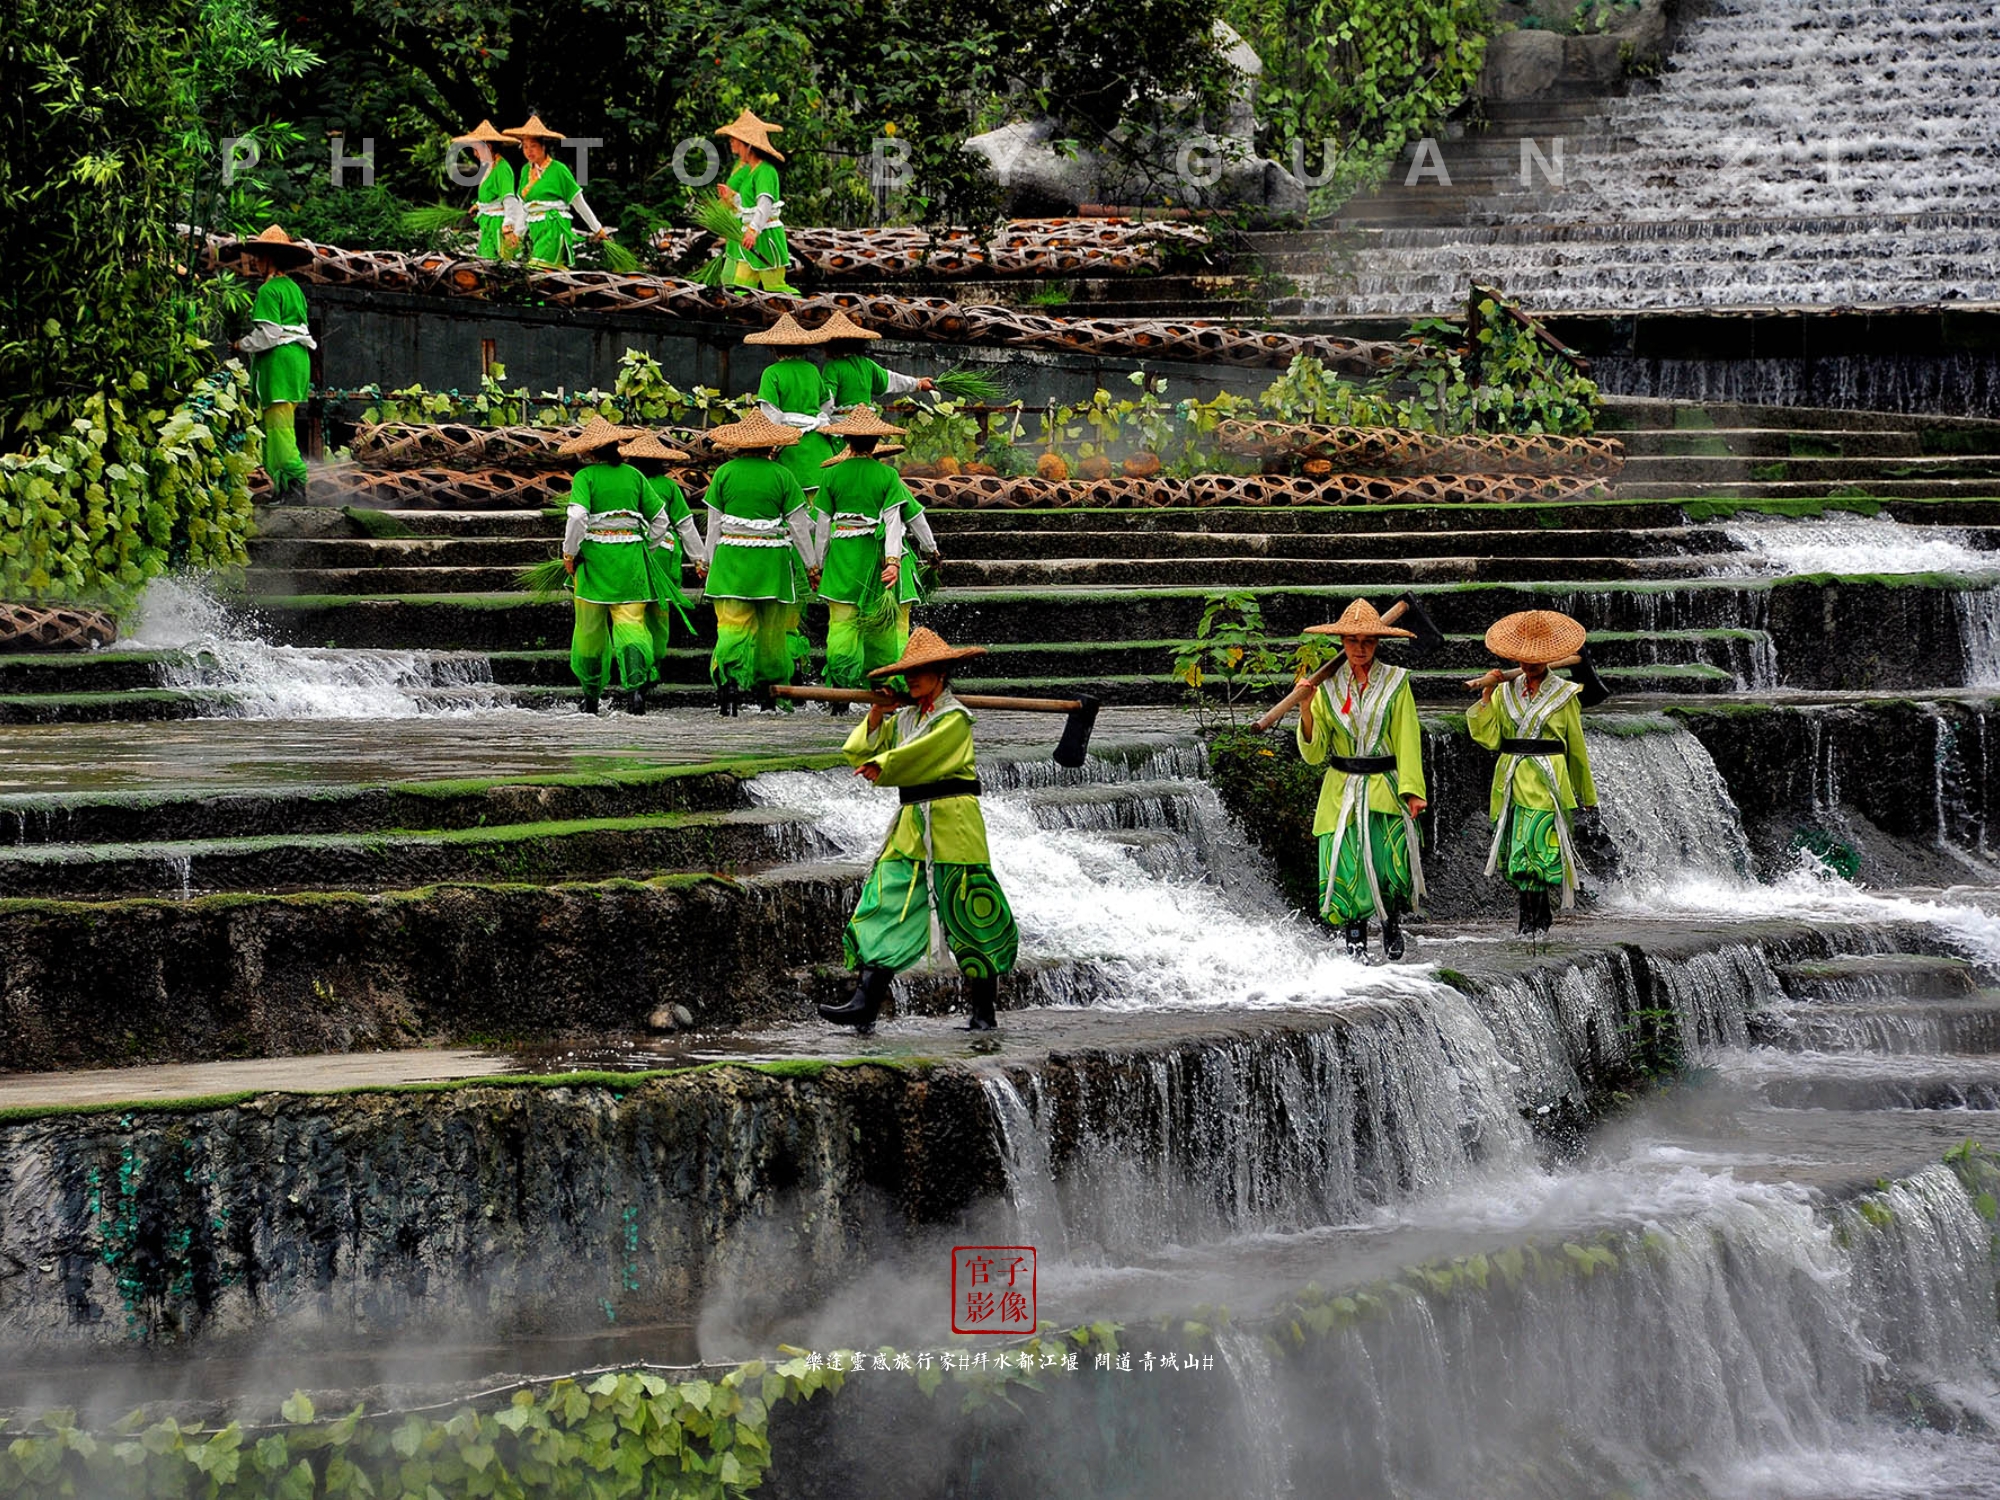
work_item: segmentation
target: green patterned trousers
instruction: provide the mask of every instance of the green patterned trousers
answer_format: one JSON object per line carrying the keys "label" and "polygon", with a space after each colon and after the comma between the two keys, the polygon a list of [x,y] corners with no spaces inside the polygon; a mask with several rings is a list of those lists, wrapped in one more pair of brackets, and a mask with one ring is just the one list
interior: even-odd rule
{"label": "green patterned trousers", "polygon": [[1557,829],[1556,812],[1523,808],[1517,805],[1509,810],[1510,824],[1503,842],[1501,873],[1518,890],[1531,892],[1560,890],[1564,882],[1565,867]]}
{"label": "green patterned trousers", "polygon": [[[1377,915],[1358,841],[1351,834],[1342,841],[1337,868],[1332,868],[1334,833],[1318,835],[1318,871],[1322,914],[1337,927]],[[1414,880],[1409,856],[1407,823],[1402,816],[1369,810],[1368,833],[1377,883],[1387,912],[1411,911]]]}
{"label": "green patterned trousers", "polygon": [[300,454],[296,435],[294,402],[268,404],[262,410],[260,421],[263,432],[262,464],[276,491],[306,484],[309,471]]}
{"label": "green patterned trousers", "polygon": [[937,862],[934,888],[926,891],[925,862],[884,857],[875,864],[842,939],[849,965],[904,970],[922,960],[930,944],[931,899],[934,894],[943,934],[965,977],[976,979],[996,977],[1013,969],[1018,953],[1019,931],[1002,890],[989,865]]}
{"label": "green patterned trousers", "polygon": [[572,672],[588,694],[597,694],[613,683],[627,691],[649,687],[658,677],[657,663],[670,640],[666,611],[643,602],[607,604],[576,600],[571,655]]}
{"label": "green patterned trousers", "polygon": [[712,601],[716,617],[716,643],[711,656],[711,681],[719,687],[730,686],[746,693],[764,685],[793,683],[802,656],[809,656],[809,647],[798,630],[799,606],[778,601],[717,598]]}
{"label": "green patterned trousers", "polygon": [[878,594],[876,603],[867,609],[839,602],[829,603],[826,652],[826,679],[834,687],[856,689],[872,687],[866,673],[898,660],[908,643],[910,607],[885,600]]}

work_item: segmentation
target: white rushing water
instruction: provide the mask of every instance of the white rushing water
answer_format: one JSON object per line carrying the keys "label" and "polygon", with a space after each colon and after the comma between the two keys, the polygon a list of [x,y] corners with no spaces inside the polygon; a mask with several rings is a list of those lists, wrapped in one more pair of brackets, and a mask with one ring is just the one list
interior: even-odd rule
{"label": "white rushing water", "polygon": [[2000,555],[1976,546],[1968,532],[1960,528],[1905,524],[1887,517],[1848,515],[1793,520],[1770,517],[1739,519],[1720,528],[1748,557],[1721,558],[1714,571],[1721,575],[1741,575],[1746,561],[1763,573],[1774,575],[1841,574],[2000,573]]}
{"label": "white rushing water", "polygon": [[186,578],[164,577],[151,581],[123,628],[117,649],[172,652],[158,667],[162,686],[212,695],[218,716],[251,719],[387,719],[437,713],[462,713],[506,707],[510,695],[493,683],[488,659],[479,654],[406,650],[322,649],[271,644],[260,636],[253,620],[221,603],[203,584]]}

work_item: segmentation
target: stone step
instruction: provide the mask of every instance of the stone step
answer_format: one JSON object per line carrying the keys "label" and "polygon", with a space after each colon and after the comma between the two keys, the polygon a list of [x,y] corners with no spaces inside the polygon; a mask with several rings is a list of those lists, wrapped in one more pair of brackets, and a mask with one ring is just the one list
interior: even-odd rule
{"label": "stone step", "polygon": [[1758,1068],[1743,1070],[1756,1095],[1772,1107],[1788,1110],[1848,1112],[1881,1111],[1982,1112],[2000,1110],[2000,1059],[1976,1056],[1962,1058],[1899,1055],[1883,1058],[1870,1054],[1772,1053],[1760,1058]]}
{"label": "stone step", "polygon": [[1630,456],[1617,481],[1621,489],[1628,484],[1680,483],[1694,494],[1713,484],[1749,482],[1816,482],[1870,484],[1880,481],[1982,481],[1992,490],[2000,492],[2000,456],[1918,456],[1887,459],[1876,457],[1782,457],[1764,461],[1736,455],[1684,454]]}
{"label": "stone step", "polygon": [[1945,433],[1984,438],[1996,445],[1983,451],[2000,452],[2000,420],[1870,411],[1849,408],[1761,405],[1726,402],[1693,403],[1646,397],[1605,396],[1598,414],[1597,431],[1608,436],[1635,430],[1703,431],[1713,430],[1778,429],[1801,432],[1882,430]]}
{"label": "stone step", "polygon": [[424,536],[523,537],[560,537],[562,526],[549,508],[474,511],[398,509],[380,512],[408,531]]}
{"label": "stone step", "polygon": [[1980,989],[1975,969],[1965,960],[1945,956],[1897,954],[1849,956],[1781,967],[1776,972],[1788,995],[1801,1000],[1826,1000],[1840,1002],[1887,998],[1905,999],[1939,997],[1964,998]]}
{"label": "stone step", "polygon": [[1531,582],[1561,579],[1572,586],[1609,581],[1663,580],[1711,576],[1726,559],[1724,554],[1654,557],[1547,555],[1501,556],[1469,554],[1415,557],[1386,555],[1332,559],[1208,557],[1142,558],[1042,558],[1030,560],[953,560],[948,563],[953,588],[1191,587],[1217,590],[1327,584],[1355,589],[1394,590],[1421,583]]}
{"label": "stone step", "polygon": [[[1864,476],[1848,479],[1741,481],[1721,481],[1699,486],[1703,500],[1874,499],[1990,500],[2000,489],[2000,480],[1970,478],[1884,478]],[[1684,479],[1658,482],[1620,478],[1614,486],[1617,499],[1638,500],[1686,497],[1695,486]]]}
{"label": "stone step", "polygon": [[[201,789],[182,794],[114,792],[0,795],[0,843],[8,846],[184,843],[194,841],[277,839],[307,835],[376,833],[399,829],[448,831],[727,811],[744,807],[743,781],[763,768],[764,762],[749,758],[725,771],[702,765],[619,770],[609,774],[347,785],[276,785],[253,792]],[[788,766],[831,764],[836,757],[790,757],[779,763]],[[544,653],[561,665],[567,680],[567,653]]]}
{"label": "stone step", "polygon": [[811,857],[824,848],[809,819],[771,808],[529,823],[445,831],[290,834],[145,843],[41,844],[0,850],[0,898],[89,899],[135,895],[185,896],[196,892],[409,889],[458,880],[540,882],[620,876],[650,878],[666,872],[726,873]]}
{"label": "stone step", "polygon": [[404,570],[448,568],[523,569],[557,555],[562,531],[561,522],[543,521],[541,532],[526,537],[496,537],[477,534],[428,536],[420,539],[328,538],[296,539],[253,539],[250,544],[252,566],[274,570],[295,570],[302,573],[363,568],[389,568]]}
{"label": "stone step", "polygon": [[[947,572],[955,577],[961,563],[1035,560],[1150,559],[1303,561],[1307,560],[1473,558],[1490,561],[1516,556],[1593,558],[1609,553],[1631,558],[1669,558],[1731,551],[1734,546],[1723,531],[1685,526],[1607,531],[1502,530],[1394,532],[1330,530],[1310,533],[1232,532],[1215,528],[1184,531],[1122,528],[1045,533],[1020,529],[962,529],[937,527],[941,546],[947,547]],[[1995,530],[1988,545],[2000,546],[2000,528]]]}
{"label": "stone step", "polygon": [[1632,431],[1619,434],[1630,462],[1649,457],[1689,457],[1897,459],[1920,457],[1922,452],[1920,439],[1914,431],[1867,430],[1822,430],[1806,433],[1786,428],[1746,429],[1713,428],[1691,431],[1673,429]]}
{"label": "stone step", "polygon": [[1795,1051],[1839,1053],[1986,1055],[2000,1051],[2000,997],[1990,992],[1975,1000],[1941,998],[1918,1003],[1822,1003],[1792,1007],[1753,1018],[1752,1035],[1759,1043]]}

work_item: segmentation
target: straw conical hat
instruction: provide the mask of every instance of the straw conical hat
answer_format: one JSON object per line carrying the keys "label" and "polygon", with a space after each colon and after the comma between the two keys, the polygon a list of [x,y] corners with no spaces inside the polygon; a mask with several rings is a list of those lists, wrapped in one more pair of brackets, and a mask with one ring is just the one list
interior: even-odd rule
{"label": "straw conical hat", "polygon": [[794,445],[801,441],[800,429],[772,421],[759,410],[752,409],[742,420],[708,430],[705,435],[712,445],[725,448],[751,450]]}
{"label": "straw conical hat", "polygon": [[1495,622],[1485,634],[1485,646],[1497,657],[1526,665],[1546,665],[1576,654],[1586,642],[1588,632],[1578,621],[1556,611],[1532,610],[1510,614]]}
{"label": "straw conical hat", "polygon": [[764,330],[744,336],[744,344],[770,346],[814,346],[828,341],[822,331],[805,329],[788,312],[782,314],[776,323]]}
{"label": "straw conical hat", "polygon": [[855,407],[839,421],[822,424],[819,430],[827,434],[845,437],[883,437],[904,435],[907,429],[885,422],[870,405],[862,404]]}
{"label": "straw conical hat", "polygon": [[452,137],[450,143],[455,145],[485,143],[499,145],[508,145],[515,144],[514,137],[497,130],[489,119],[482,119],[477,127],[468,133]]}
{"label": "straw conical hat", "polygon": [[871,679],[881,679],[921,668],[938,668],[973,659],[987,653],[984,647],[953,648],[933,631],[925,627],[920,627],[911,633],[907,647],[899,660],[867,673]]}
{"label": "straw conical hat", "polygon": [[880,339],[881,335],[853,321],[843,309],[837,309],[832,316],[818,331],[821,337],[829,342],[840,340],[862,340],[871,341]]}
{"label": "straw conical hat", "polygon": [[1410,639],[1415,637],[1415,632],[1385,623],[1371,603],[1363,598],[1351,602],[1335,622],[1307,627],[1305,633],[1349,637],[1400,638]]}
{"label": "straw conical hat", "polygon": [[883,459],[906,452],[905,445],[892,443],[879,445],[865,454],[851,447],[821,462],[821,468],[832,468],[853,458],[864,457]]}
{"label": "straw conical hat", "polygon": [[741,112],[736,120],[716,130],[714,134],[739,140],[777,161],[782,162],[786,158],[771,142],[770,135],[783,132],[783,127],[763,121],[747,108]]}
{"label": "straw conical hat", "polygon": [[510,128],[502,132],[505,136],[517,140],[529,138],[537,138],[560,142],[566,138],[561,133],[553,130],[545,125],[538,114],[533,114],[524,126]]}
{"label": "straw conical hat", "polygon": [[557,450],[558,455],[564,457],[581,456],[601,448],[618,445],[639,436],[638,430],[617,426],[599,415],[593,416],[578,435],[562,443]]}
{"label": "straw conical hat", "polygon": [[293,239],[283,228],[274,223],[256,236],[238,241],[235,249],[238,254],[253,252],[266,257],[279,264],[301,264],[313,258],[314,252],[311,247]]}
{"label": "straw conical hat", "polygon": [[639,435],[620,445],[619,452],[621,456],[630,459],[651,459],[667,462],[687,462],[691,456],[683,451],[669,447],[651,430],[643,430]]}

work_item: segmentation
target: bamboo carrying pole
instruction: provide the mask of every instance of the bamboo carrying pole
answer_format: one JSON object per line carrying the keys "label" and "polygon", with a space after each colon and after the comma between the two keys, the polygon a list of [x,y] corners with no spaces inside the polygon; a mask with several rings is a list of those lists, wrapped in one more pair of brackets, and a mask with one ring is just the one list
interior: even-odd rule
{"label": "bamboo carrying pole", "polygon": [[[1265,732],[1275,727],[1295,708],[1307,700],[1316,689],[1337,672],[1344,658],[1337,651],[1332,660],[1296,685],[1286,697],[1253,724],[1253,729],[1258,732]],[[1383,624],[1394,624],[1409,608],[1409,600],[1399,600],[1380,616]]]}
{"label": "bamboo carrying pole", "polygon": [[[1476,690],[1484,689],[1490,677],[1497,683],[1517,681],[1525,674],[1525,669],[1517,667],[1488,673],[1464,682],[1466,688]],[[1585,658],[1581,654],[1569,656],[1548,664],[1548,671],[1574,668],[1583,664]]]}

